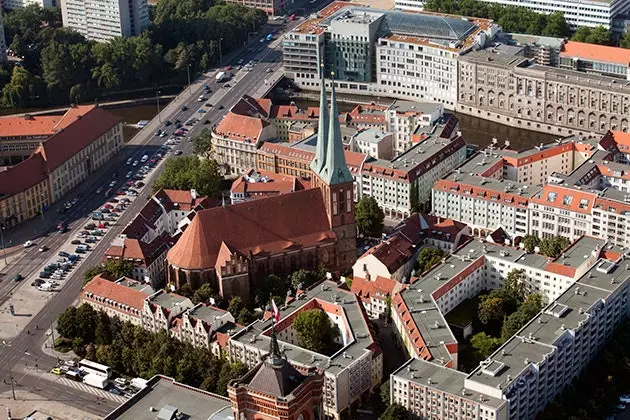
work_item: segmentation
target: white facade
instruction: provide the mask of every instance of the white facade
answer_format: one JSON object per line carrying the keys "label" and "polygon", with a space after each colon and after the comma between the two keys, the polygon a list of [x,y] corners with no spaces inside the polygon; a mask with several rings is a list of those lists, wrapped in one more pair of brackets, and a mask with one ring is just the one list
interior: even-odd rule
{"label": "white facade", "polygon": [[3,0],[2,4],[5,9],[10,10],[21,8],[28,6],[32,4],[36,4],[43,8],[48,7],[55,7],[59,5],[58,0]]}
{"label": "white facade", "polygon": [[147,0],[133,0],[129,1],[119,0],[61,0],[62,17],[64,26],[75,30],[91,40],[102,42],[117,37],[126,37],[139,35],[148,25],[149,21]]}
{"label": "white facade", "polygon": [[430,127],[436,123],[442,116],[444,111],[443,105],[438,103],[430,104],[413,104],[405,102],[405,109],[402,109],[397,105],[401,103],[397,101],[385,111],[388,130],[395,135],[394,146],[397,155],[401,154],[410,148],[412,144],[411,139],[416,129]]}

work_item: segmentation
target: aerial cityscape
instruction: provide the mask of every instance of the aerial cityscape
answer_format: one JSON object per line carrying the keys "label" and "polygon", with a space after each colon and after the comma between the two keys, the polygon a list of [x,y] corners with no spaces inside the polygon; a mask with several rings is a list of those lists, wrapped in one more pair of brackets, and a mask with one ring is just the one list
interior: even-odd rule
{"label": "aerial cityscape", "polygon": [[630,419],[630,0],[541,1],[447,0],[129,0],[0,0],[0,408],[9,419],[256,420],[337,420],[474,419],[479,420]]}

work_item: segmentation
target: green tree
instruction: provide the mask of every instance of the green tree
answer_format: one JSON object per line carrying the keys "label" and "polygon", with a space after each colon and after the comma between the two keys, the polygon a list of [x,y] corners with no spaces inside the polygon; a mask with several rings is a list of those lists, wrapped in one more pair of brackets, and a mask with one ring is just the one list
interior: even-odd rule
{"label": "green tree", "polygon": [[356,207],[355,217],[358,230],[362,234],[367,237],[380,237],[383,229],[383,224],[385,215],[383,211],[379,206],[376,200],[372,197],[363,197],[358,203]]}
{"label": "green tree", "polygon": [[474,352],[478,359],[480,360],[484,359],[488,357],[502,344],[502,340],[500,338],[496,338],[486,334],[485,332],[481,332],[476,334],[472,337],[470,342]]}
{"label": "green tree", "polygon": [[56,326],[57,331],[61,336],[65,338],[72,339],[79,336],[77,320],[77,307],[71,306],[59,315]]}
{"label": "green tree", "polygon": [[562,12],[555,12],[546,16],[546,24],[543,29],[541,35],[545,36],[556,37],[569,37],[571,33],[570,27],[566,21]]}
{"label": "green tree", "polygon": [[503,341],[506,341],[515,334],[532,319],[535,315],[539,313],[542,308],[542,296],[537,294],[531,294],[523,303],[518,310],[507,317],[502,326],[501,335]]}
{"label": "green tree", "polygon": [[208,159],[211,153],[212,141],[212,136],[210,130],[204,128],[199,134],[192,139],[194,153]]}
{"label": "green tree", "polygon": [[406,420],[410,418],[410,414],[401,404],[395,403],[388,406],[387,408],[379,418],[381,420]]}
{"label": "green tree", "polygon": [[502,297],[495,294],[490,294],[486,295],[483,295],[478,306],[478,312],[477,314],[479,319],[483,324],[487,324],[491,322],[500,322],[504,317],[505,313],[504,311],[505,303]]}
{"label": "green tree", "polygon": [[525,274],[523,270],[514,269],[509,272],[504,281],[502,288],[503,293],[502,294],[508,305],[511,301],[514,307],[519,306],[524,301],[527,294],[525,279]]}
{"label": "green tree", "polygon": [[594,44],[605,45],[610,45],[612,38],[610,31],[603,27],[604,26],[600,26],[593,28],[581,26],[576,30],[571,38],[574,42],[575,41]]}
{"label": "green tree", "polygon": [[124,260],[107,259],[103,265],[105,272],[116,278],[126,277],[130,277],[133,272],[134,266],[132,262]]}
{"label": "green tree", "polygon": [[228,363],[224,363],[221,369],[217,383],[215,392],[221,395],[227,395],[227,387],[228,383],[232,380],[240,377],[247,373],[247,367],[241,363],[236,363],[232,364]]}
{"label": "green tree", "polygon": [[105,272],[105,268],[102,265],[98,266],[88,267],[84,273],[84,277],[83,282],[84,285],[91,281],[94,277]]}
{"label": "green tree", "polygon": [[561,255],[563,250],[567,248],[570,244],[569,240],[563,237],[558,236],[551,238],[547,238],[543,240],[540,245],[540,250],[543,255],[553,258],[557,258]]}
{"label": "green tree", "polygon": [[248,325],[253,322],[256,318],[252,312],[247,308],[242,308],[238,313],[238,314],[235,318],[236,322],[242,325]]}
{"label": "green tree", "polygon": [[211,287],[209,283],[204,283],[195,291],[192,297],[193,304],[202,303],[207,303],[215,294]]}
{"label": "green tree", "polygon": [[36,82],[34,76],[26,69],[20,66],[15,66],[13,69],[11,78],[8,84],[5,85],[2,90],[2,101],[5,106],[12,107],[19,107],[24,108],[30,106],[33,98],[36,92]]}
{"label": "green tree", "polygon": [[526,252],[531,254],[535,252],[535,247],[539,246],[541,245],[541,241],[537,236],[533,235],[525,235],[523,238],[523,242]]}
{"label": "green tree", "polygon": [[380,387],[380,395],[381,401],[385,406],[389,406],[390,404],[390,381],[388,378],[388,380],[382,383]]}
{"label": "green tree", "polygon": [[630,49],[630,32],[627,32],[620,40],[620,47],[628,49]]}
{"label": "green tree", "polygon": [[285,301],[289,287],[288,282],[273,274],[271,274],[265,278],[265,279],[257,294],[256,300],[258,305],[263,308],[270,303],[270,297],[275,300],[276,304],[280,305]]}
{"label": "green tree", "polygon": [[425,272],[438,263],[445,257],[444,253],[441,249],[437,248],[429,247],[425,247],[419,252],[417,260],[420,272]]}
{"label": "green tree", "polygon": [[313,284],[323,279],[318,272],[304,269],[300,269],[291,274],[291,283],[294,290],[298,290],[301,287],[303,290],[308,288]]}
{"label": "green tree", "polygon": [[330,350],[334,347],[334,340],[340,337],[340,332],[338,327],[334,324],[323,310],[317,309],[300,312],[296,318],[293,325],[298,337],[298,342],[300,346],[319,353],[324,353]]}
{"label": "green tree", "polygon": [[241,298],[237,296],[234,296],[230,301],[227,310],[230,313],[235,317],[239,314],[241,310],[245,308],[245,306],[243,303]]}
{"label": "green tree", "polygon": [[97,322],[97,313],[90,304],[85,303],[78,307],[76,314],[77,330],[78,335],[82,340],[86,344],[95,342],[96,337],[95,333]]}
{"label": "green tree", "polygon": [[172,157],[166,160],[164,170],[159,176],[155,182],[153,187],[157,192],[160,188],[186,190],[196,189],[199,194],[216,198],[220,196],[222,176],[219,173],[217,161],[208,159],[200,159],[196,156],[182,156],[178,157]]}
{"label": "green tree", "polygon": [[191,286],[187,283],[185,283],[177,290],[177,294],[188,298],[192,300],[194,293]]}
{"label": "green tree", "polygon": [[97,343],[99,346],[111,344],[113,337],[112,328],[110,323],[110,319],[105,312],[101,310],[97,312],[96,316],[95,337],[96,345]]}

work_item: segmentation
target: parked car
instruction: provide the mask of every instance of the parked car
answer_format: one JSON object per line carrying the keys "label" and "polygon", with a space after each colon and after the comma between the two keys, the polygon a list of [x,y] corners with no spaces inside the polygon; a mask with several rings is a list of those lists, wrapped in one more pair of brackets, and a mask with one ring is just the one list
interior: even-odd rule
{"label": "parked car", "polygon": [[17,274],[13,277],[13,281],[17,282],[22,280],[25,278],[19,273]]}
{"label": "parked car", "polygon": [[81,241],[77,239],[73,240],[71,242],[72,245],[76,245],[81,244]]}
{"label": "parked car", "polygon": [[[70,254],[64,251],[61,251],[57,254],[61,257],[69,257],[70,255]],[[74,244],[75,241],[71,242]],[[76,241],[79,242],[80,244],[80,241]]]}

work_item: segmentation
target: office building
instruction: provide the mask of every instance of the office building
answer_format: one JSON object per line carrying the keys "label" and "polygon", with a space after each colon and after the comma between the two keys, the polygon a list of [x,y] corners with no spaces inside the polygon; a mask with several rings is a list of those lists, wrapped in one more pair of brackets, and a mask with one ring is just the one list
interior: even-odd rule
{"label": "office building", "polygon": [[334,2],[284,36],[283,43],[283,57],[286,74],[302,89],[311,90],[319,89],[321,83],[320,64],[324,63],[326,72],[335,71],[335,84],[339,92],[375,96],[442,103],[445,108],[454,109],[457,101],[457,58],[475,49],[484,47],[487,40],[493,38],[499,27],[487,19],[470,19],[457,16],[417,13],[375,9],[353,4]]}
{"label": "office building", "polygon": [[566,41],[563,45],[562,49],[559,54],[559,67],[567,69],[623,79],[630,80],[630,51],[624,48],[585,43],[572,41]]}
{"label": "office building", "polygon": [[133,0],[129,1],[117,0],[61,0],[63,26],[75,30],[90,40],[102,42],[118,37],[138,36],[149,24],[148,7],[146,0]]}

